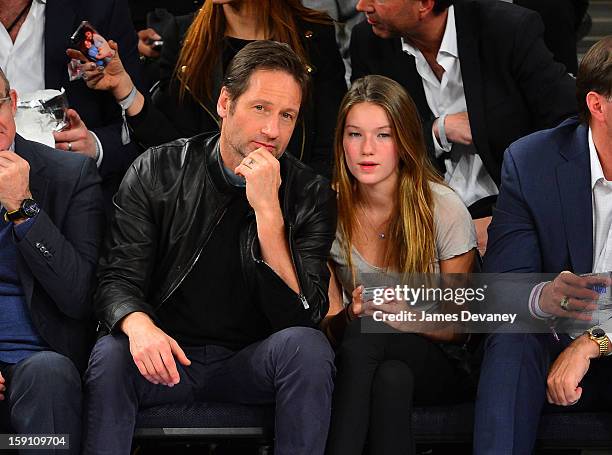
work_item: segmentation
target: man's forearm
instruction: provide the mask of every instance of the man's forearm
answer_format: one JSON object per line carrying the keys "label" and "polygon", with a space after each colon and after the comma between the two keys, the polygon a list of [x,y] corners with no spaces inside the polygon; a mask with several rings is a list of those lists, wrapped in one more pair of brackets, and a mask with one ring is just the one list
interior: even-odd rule
{"label": "man's forearm", "polygon": [[256,213],[257,228],[262,258],[287,285],[295,292],[299,294],[300,290],[296,272],[294,267],[289,248],[288,241],[285,235],[285,229],[283,217],[280,208],[263,213]]}

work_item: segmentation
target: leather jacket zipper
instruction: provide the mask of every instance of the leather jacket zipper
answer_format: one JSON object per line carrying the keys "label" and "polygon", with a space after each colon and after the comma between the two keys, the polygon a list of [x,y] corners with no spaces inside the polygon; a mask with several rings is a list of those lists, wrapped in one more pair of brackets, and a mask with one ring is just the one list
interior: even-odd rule
{"label": "leather jacket zipper", "polygon": [[293,225],[289,223],[289,240],[288,240],[291,259],[292,259],[292,263],[296,274],[296,278],[298,283],[299,291],[298,296],[302,303],[305,309],[309,309],[309,305],[305,296],[302,292],[303,288],[301,283],[300,276],[301,276],[294,258],[293,241]]}
{"label": "leather jacket zipper", "polygon": [[218,225],[221,221],[227,211],[227,207],[225,207],[214,225],[209,231],[205,239],[200,246],[195,257],[188,267],[184,270],[186,270],[176,284],[170,288],[170,289],[157,306],[156,309],[158,309],[163,305],[182,283],[187,276],[191,271],[197,262],[204,248],[211,236],[214,230]]}
{"label": "leather jacket zipper", "polygon": [[[305,309],[309,309],[310,307],[306,298],[301,291],[303,289],[300,281],[300,277],[293,254],[292,239],[292,226],[290,223],[289,228],[289,246],[290,254],[293,266],[295,271],[299,289],[298,297],[304,308]],[[267,262],[262,259],[255,258],[254,254],[252,252],[252,256],[255,261],[260,264],[264,264],[274,275],[282,284],[287,285],[278,275],[274,270]],[[253,243],[255,242],[256,238],[255,236]],[[251,252],[254,250],[251,246]]]}

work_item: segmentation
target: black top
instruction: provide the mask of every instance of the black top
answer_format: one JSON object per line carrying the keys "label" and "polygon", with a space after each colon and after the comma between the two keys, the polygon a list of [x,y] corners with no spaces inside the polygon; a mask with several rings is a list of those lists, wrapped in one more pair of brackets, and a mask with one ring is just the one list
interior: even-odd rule
{"label": "black top", "polygon": [[209,344],[220,345],[234,350],[238,350],[271,334],[271,326],[259,308],[256,300],[248,291],[243,272],[239,244],[239,233],[249,217],[253,218],[254,214],[246,198],[244,189],[236,188],[235,195],[215,229],[196,263],[177,290],[161,308],[158,314],[161,327],[182,345],[191,346],[200,346]]}
{"label": "black top", "polygon": [[224,40],[224,44],[222,56],[222,61],[223,75],[225,75],[228,66],[230,62],[239,51],[248,44],[253,41],[230,37],[226,37]]}

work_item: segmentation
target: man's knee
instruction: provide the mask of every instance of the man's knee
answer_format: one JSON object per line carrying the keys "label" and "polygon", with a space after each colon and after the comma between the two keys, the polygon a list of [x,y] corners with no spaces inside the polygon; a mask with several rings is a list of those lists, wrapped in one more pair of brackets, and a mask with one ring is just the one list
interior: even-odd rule
{"label": "man's knee", "polygon": [[505,333],[503,334],[490,334],[485,343],[485,351],[481,376],[486,376],[492,373],[490,369],[503,371],[509,381],[512,372],[518,375],[528,370],[530,377],[545,376],[550,362],[546,335],[542,334],[514,333]]}
{"label": "man's knee", "polygon": [[76,421],[80,422],[82,399],[81,377],[73,362],[67,357],[52,351],[43,351],[35,354],[15,365],[7,388],[10,411],[10,423],[17,432],[34,432],[47,431],[60,422],[69,422],[66,428],[72,430]]}
{"label": "man's knee", "polygon": [[81,391],[81,377],[73,362],[68,357],[53,351],[42,351],[32,355],[15,366],[9,386],[9,390],[19,394],[26,392],[38,394],[42,396],[51,394],[58,396],[72,395],[80,397]]}
{"label": "man's knee", "polygon": [[87,383],[106,377],[116,379],[124,377],[128,370],[133,367],[133,361],[129,349],[129,340],[125,335],[121,334],[115,335],[107,335],[99,339],[95,345],[90,356],[88,368],[85,377]]}
{"label": "man's knee", "polygon": [[328,374],[333,371],[333,367],[334,353],[327,339],[322,332],[316,329],[304,327],[292,327],[280,331],[272,335],[275,347],[281,358],[294,364],[308,366],[309,373],[315,373],[319,371],[324,374]]}
{"label": "man's knee", "polygon": [[546,354],[546,349],[544,335],[524,333],[504,333],[502,334],[492,334],[487,337],[485,344],[485,351],[488,355],[492,353],[497,356],[502,356],[506,358],[513,358],[526,356],[525,354],[533,356],[541,357]]}

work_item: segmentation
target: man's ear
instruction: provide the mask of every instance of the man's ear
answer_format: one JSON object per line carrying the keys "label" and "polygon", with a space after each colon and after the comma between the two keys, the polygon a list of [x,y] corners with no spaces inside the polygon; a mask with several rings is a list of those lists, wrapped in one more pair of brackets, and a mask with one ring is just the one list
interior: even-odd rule
{"label": "man's ear", "polygon": [[11,108],[13,116],[17,115],[16,114],[17,106],[17,94],[15,90],[13,89],[12,88],[9,92],[9,95],[11,99]]}
{"label": "man's ear", "polygon": [[586,103],[589,110],[591,114],[591,117],[599,121],[604,121],[604,117],[603,106],[604,97],[596,92],[592,91],[587,93],[586,98]]}
{"label": "man's ear", "polygon": [[426,16],[430,14],[433,14],[432,11],[435,5],[435,1],[433,0],[421,0],[420,2],[420,6],[418,11],[419,13],[419,17],[421,20]]}
{"label": "man's ear", "polygon": [[217,112],[219,116],[224,120],[228,115],[231,101],[230,100],[229,93],[226,87],[222,87],[219,98],[217,104]]}

